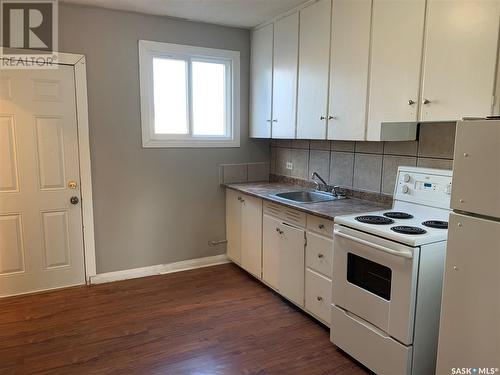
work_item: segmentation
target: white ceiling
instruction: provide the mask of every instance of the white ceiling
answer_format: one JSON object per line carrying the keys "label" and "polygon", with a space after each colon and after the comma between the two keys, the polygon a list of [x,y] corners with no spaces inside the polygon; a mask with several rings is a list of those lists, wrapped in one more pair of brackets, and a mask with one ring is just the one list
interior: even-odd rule
{"label": "white ceiling", "polygon": [[169,16],[204,22],[240,27],[247,28],[253,27],[297,6],[305,2],[307,0],[63,0],[63,2],[90,5],[112,9],[123,10],[156,15]]}

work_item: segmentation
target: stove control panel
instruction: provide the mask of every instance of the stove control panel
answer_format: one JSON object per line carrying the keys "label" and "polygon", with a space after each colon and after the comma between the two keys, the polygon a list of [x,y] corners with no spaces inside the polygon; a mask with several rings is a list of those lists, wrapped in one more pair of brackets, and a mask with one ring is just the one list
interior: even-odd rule
{"label": "stove control panel", "polygon": [[398,172],[394,196],[396,200],[404,201],[436,207],[450,209],[450,202],[452,175],[453,171],[413,167],[399,167]]}

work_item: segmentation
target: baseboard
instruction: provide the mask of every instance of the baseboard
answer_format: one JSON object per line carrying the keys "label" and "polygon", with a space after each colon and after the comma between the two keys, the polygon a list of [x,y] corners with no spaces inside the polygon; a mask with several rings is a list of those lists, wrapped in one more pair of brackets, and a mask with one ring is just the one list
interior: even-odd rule
{"label": "baseboard", "polygon": [[90,277],[90,284],[98,284],[143,277],[166,274],[211,266],[222,264],[229,263],[230,261],[225,254],[182,261],[173,263],[157,265],[113,272],[99,274]]}

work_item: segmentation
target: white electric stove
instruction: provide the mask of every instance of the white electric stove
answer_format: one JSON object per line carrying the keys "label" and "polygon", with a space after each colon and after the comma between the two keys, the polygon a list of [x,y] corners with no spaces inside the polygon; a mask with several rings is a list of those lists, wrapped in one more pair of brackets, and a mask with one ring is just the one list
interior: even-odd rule
{"label": "white electric stove", "polygon": [[399,166],[394,194],[393,209],[360,214],[335,217],[332,296],[331,341],[376,373],[391,374],[415,374],[434,373],[435,368],[443,271],[447,236],[447,223],[450,212],[450,203],[452,171]]}

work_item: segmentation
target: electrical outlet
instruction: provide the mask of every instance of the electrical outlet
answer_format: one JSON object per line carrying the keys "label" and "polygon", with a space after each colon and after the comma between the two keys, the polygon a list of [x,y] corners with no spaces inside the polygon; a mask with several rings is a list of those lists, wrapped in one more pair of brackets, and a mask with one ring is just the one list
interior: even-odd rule
{"label": "electrical outlet", "polygon": [[291,170],[293,169],[293,165],[292,162],[287,162],[286,165],[286,169]]}

